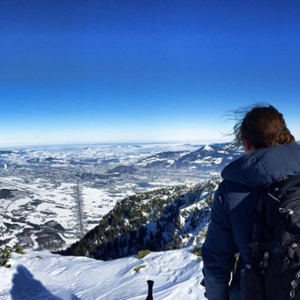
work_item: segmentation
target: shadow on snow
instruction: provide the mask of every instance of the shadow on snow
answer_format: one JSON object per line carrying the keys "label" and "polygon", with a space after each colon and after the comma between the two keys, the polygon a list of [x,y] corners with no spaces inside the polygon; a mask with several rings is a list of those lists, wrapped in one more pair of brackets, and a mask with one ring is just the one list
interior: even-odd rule
{"label": "shadow on snow", "polygon": [[[43,299],[48,300],[64,300],[54,295],[45,287],[43,285],[40,281],[36,280],[26,267],[20,265],[16,268],[17,272],[14,276],[12,280],[13,284],[11,291],[11,296],[12,300],[39,300]],[[81,300],[76,295],[72,295],[70,300]]]}

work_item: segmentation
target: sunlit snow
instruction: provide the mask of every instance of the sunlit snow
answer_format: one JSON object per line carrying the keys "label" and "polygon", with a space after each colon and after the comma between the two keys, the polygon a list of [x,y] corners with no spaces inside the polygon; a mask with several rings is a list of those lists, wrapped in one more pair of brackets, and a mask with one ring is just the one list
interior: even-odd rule
{"label": "sunlit snow", "polygon": [[[202,279],[202,264],[199,257],[190,252],[195,248],[191,248],[161,252],[153,252],[141,259],[134,256],[105,262],[83,257],[66,257],[44,252],[27,251],[24,255],[14,253],[10,262],[13,267],[9,268],[0,267],[0,300],[6,300],[131,300],[145,300],[147,296],[147,280],[154,280],[153,295],[153,300],[172,300],[177,299],[204,300],[204,290],[200,283]],[[140,267],[138,271],[133,269]]]}

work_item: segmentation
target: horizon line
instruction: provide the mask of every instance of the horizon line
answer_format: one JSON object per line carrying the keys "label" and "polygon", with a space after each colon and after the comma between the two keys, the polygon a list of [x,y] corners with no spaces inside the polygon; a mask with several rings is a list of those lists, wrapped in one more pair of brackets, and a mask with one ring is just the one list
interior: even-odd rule
{"label": "horizon line", "polygon": [[230,143],[234,141],[217,141],[217,139],[212,140],[156,140],[123,140],[101,141],[65,141],[43,142],[31,142],[19,143],[15,142],[0,143],[0,149],[4,148],[13,147],[27,147],[34,146],[32,147],[41,146],[50,146],[73,145],[98,145],[121,144],[198,144],[203,145],[223,143]]}

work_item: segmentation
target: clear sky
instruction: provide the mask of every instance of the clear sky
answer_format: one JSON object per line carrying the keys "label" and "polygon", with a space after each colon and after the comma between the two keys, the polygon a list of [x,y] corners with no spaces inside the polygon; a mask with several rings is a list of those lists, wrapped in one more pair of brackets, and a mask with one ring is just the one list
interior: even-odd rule
{"label": "clear sky", "polygon": [[0,145],[15,143],[141,141],[208,141],[221,142],[229,139],[223,135],[229,132],[233,124],[224,115],[231,110],[258,102],[267,102],[278,108],[283,114],[293,134],[300,140],[300,0],[241,1],[229,0],[198,0],[194,1],[160,0],[93,0],[0,0],[0,112]]}

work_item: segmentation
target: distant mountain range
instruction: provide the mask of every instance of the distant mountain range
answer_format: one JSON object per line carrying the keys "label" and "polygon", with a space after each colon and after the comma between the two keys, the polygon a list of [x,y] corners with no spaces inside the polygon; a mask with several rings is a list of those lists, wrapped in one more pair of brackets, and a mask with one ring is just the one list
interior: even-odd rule
{"label": "distant mountain range", "polygon": [[224,167],[227,164],[232,160],[240,156],[243,152],[241,148],[237,148],[231,143],[226,143],[222,144],[214,144],[202,146],[196,150],[192,151],[169,151],[159,152],[155,154],[139,160],[135,164],[118,166],[112,169],[108,170],[108,173],[132,173],[139,168],[152,169],[156,168],[167,169],[187,169],[208,172],[220,172]]}
{"label": "distant mountain range", "polygon": [[[219,181],[220,172],[228,163],[242,154],[242,150],[228,143],[195,147],[187,144],[186,150],[166,151],[154,151],[142,147],[124,148],[127,152],[113,153],[117,150],[123,151],[123,148],[85,148],[65,151],[40,150],[0,151],[0,161],[5,167],[0,170],[0,221],[2,219],[0,244],[19,243],[25,248],[57,250],[72,245],[61,253],[88,256],[104,259],[109,259],[126,256],[144,249],[157,250],[174,249],[200,243],[204,237],[209,215],[211,198]],[[87,232],[85,236],[74,244],[71,244],[84,234],[78,234],[80,225],[80,232]],[[126,196],[118,197],[119,191]]]}

